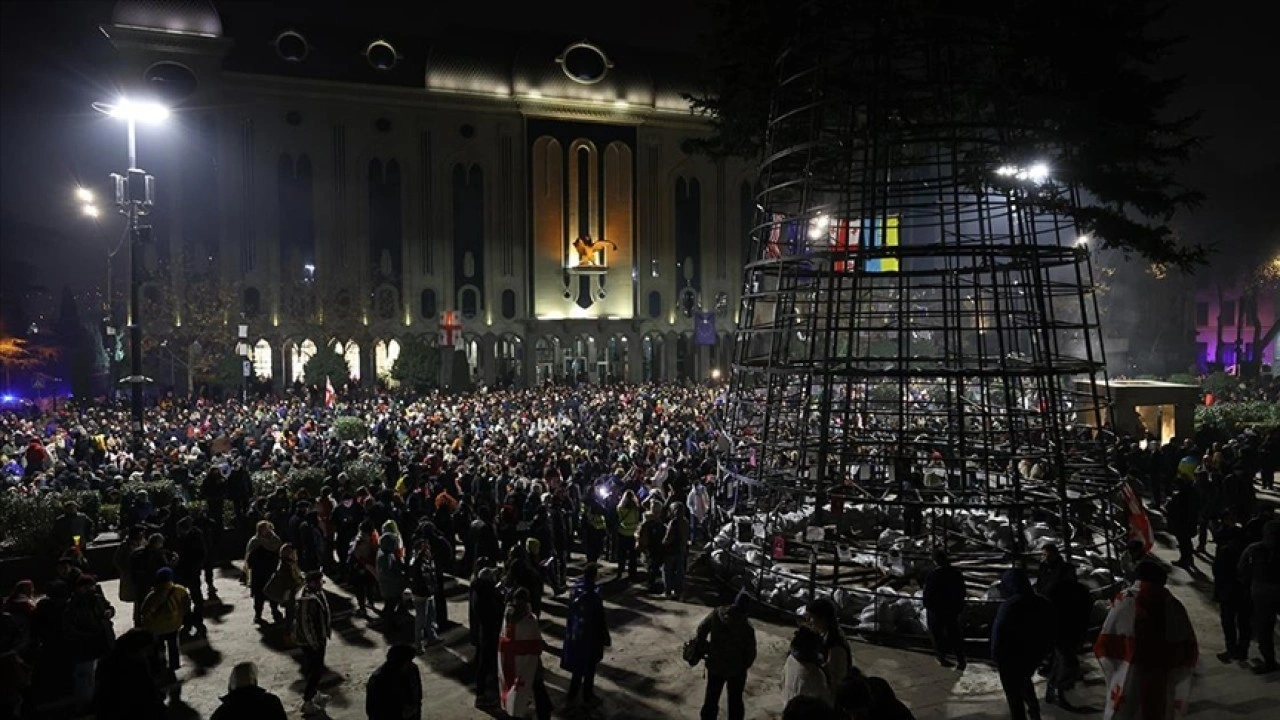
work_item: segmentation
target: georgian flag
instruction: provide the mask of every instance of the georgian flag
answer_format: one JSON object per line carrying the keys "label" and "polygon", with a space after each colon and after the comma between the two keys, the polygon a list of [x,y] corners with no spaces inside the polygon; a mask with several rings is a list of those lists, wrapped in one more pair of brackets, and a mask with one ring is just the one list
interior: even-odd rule
{"label": "georgian flag", "polygon": [[1108,686],[1103,720],[1174,720],[1186,716],[1191,683],[1198,658],[1198,646],[1195,632],[1185,608],[1162,585],[1140,580],[1117,596],[1094,645],[1094,654],[1100,661]]}
{"label": "georgian flag", "polygon": [[329,377],[326,375],[325,402],[325,406],[331,408],[336,404],[336,393]]}

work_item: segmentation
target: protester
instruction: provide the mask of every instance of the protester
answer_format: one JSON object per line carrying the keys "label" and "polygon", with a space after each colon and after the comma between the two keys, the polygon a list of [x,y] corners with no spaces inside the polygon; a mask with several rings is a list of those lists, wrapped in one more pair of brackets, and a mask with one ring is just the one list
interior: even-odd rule
{"label": "protester", "polygon": [[744,693],[748,671],[756,659],[756,636],[748,618],[750,599],[746,591],[742,589],[736,596],[732,604],[714,609],[701,621],[696,631],[695,642],[706,648],[705,665],[707,672],[707,683],[700,715],[701,720],[716,720],[719,710],[720,696],[727,691],[728,720],[742,720],[745,716]]}
{"label": "protester", "polygon": [[106,655],[115,641],[115,632],[112,621],[116,611],[103,595],[94,576],[82,575],[77,581],[77,586],[67,604],[64,617],[64,637],[73,665],[73,700],[76,710],[87,711],[94,695],[94,677],[98,660]]}
{"label": "protester", "polygon": [[782,692],[784,707],[790,707],[793,699],[804,696],[810,697],[821,701],[829,708],[834,702],[823,667],[823,638],[811,629],[800,627],[793,636],[788,655],[783,667]]}
{"label": "protester", "polygon": [[1040,709],[1031,678],[1052,646],[1053,615],[1050,603],[1035,593],[1024,570],[1012,569],[1005,572],[1001,578],[999,588],[1004,599],[998,609],[991,631],[991,652],[1009,708],[1011,719],[1016,720],[1039,719]]}
{"label": "protester", "polygon": [[152,633],[167,651],[167,664],[171,681],[181,662],[178,634],[183,628],[187,615],[191,610],[191,600],[187,589],[173,581],[173,571],[166,566],[157,571],[155,585],[143,601],[140,612],[140,626]]}
{"label": "protester", "polygon": [[292,544],[285,542],[280,547],[277,567],[264,588],[264,593],[268,601],[272,602],[273,612],[276,606],[284,607],[284,620],[286,644],[292,644],[294,627],[296,598],[305,581],[303,573],[299,566],[297,554]]}
{"label": "protester", "polygon": [[1247,544],[1243,529],[1228,515],[1215,537],[1217,546],[1212,566],[1214,599],[1219,605],[1221,626],[1224,639],[1224,651],[1216,656],[1220,661],[1226,663],[1235,660],[1247,660],[1249,647],[1252,639],[1251,625],[1252,615],[1251,590],[1249,580],[1241,574],[1240,561]]}
{"label": "protester", "polygon": [[664,561],[662,574],[664,586],[667,597],[672,599],[683,598],[684,578],[686,568],[689,538],[689,523],[686,517],[686,507],[680,503],[671,503],[668,507],[670,516],[662,542]]}
{"label": "protester", "polygon": [[228,685],[228,693],[220,698],[220,704],[209,720],[287,720],[287,716],[282,702],[279,697],[258,686],[258,667],[252,662],[242,662],[235,665],[231,672]]}
{"label": "protester", "polygon": [[1274,631],[1280,607],[1280,520],[1270,520],[1262,529],[1262,539],[1249,545],[1242,554],[1239,565],[1239,575],[1250,582],[1250,600],[1253,608],[1252,628],[1256,638],[1262,662],[1254,670],[1260,674],[1270,673],[1280,669],[1275,653],[1274,640]]}
{"label": "protester", "polygon": [[836,688],[853,666],[852,650],[849,642],[839,624],[837,608],[829,598],[816,598],[805,606],[805,619],[808,626],[818,634],[822,641],[823,668],[828,688]]}
{"label": "protester", "polygon": [[422,720],[423,693],[420,672],[414,660],[416,649],[407,645],[393,645],[387,650],[386,661],[371,676],[367,682],[365,708],[368,720]]}
{"label": "protester", "polygon": [[1144,562],[1137,569],[1138,580],[1115,599],[1094,645],[1094,654],[1100,661],[1108,688],[1103,720],[1140,720],[1172,718],[1186,713],[1192,678],[1198,657],[1198,646],[1194,630],[1184,607],[1164,586],[1168,575],[1157,564]]}
{"label": "protester", "polygon": [[497,666],[499,639],[503,619],[504,607],[497,581],[497,571],[490,566],[488,558],[481,557],[476,560],[476,571],[471,583],[469,594],[469,625],[471,641],[475,648],[476,682],[476,708],[489,708],[498,706],[498,671]]}
{"label": "protester", "polygon": [[323,589],[323,574],[319,571],[313,571],[306,576],[306,582],[297,599],[295,637],[302,652],[302,663],[305,680],[302,709],[304,713],[317,713],[330,697],[319,692],[319,685],[325,671],[326,651],[331,632],[331,615],[327,599]]}
{"label": "protester", "polygon": [[550,697],[546,688],[541,658],[543,643],[537,617],[532,613],[528,590],[520,587],[512,595],[505,612],[504,627],[498,644],[500,697],[502,710],[511,718],[528,718],[531,704],[535,705],[537,720],[549,720],[552,711]]}
{"label": "protester", "polygon": [[612,644],[599,588],[596,583],[598,569],[596,565],[589,564],[584,568],[582,576],[574,586],[569,603],[561,659],[561,668],[572,674],[566,701],[575,705],[580,699],[589,706],[599,702],[593,691],[597,666],[603,658],[605,648]]}
{"label": "protester", "polygon": [[945,550],[939,549],[932,554],[936,566],[926,578],[922,597],[928,629],[931,635],[939,664],[945,667],[952,667],[947,654],[954,654],[956,658],[956,667],[963,671],[966,667],[964,641],[959,622],[967,596],[964,577],[951,565],[950,558]]}
{"label": "protester", "polygon": [[277,602],[269,600],[266,589],[269,582],[276,572],[279,565],[279,554],[283,541],[275,534],[273,523],[264,519],[257,523],[254,536],[246,545],[245,563],[254,610],[254,623],[260,624],[264,622],[262,614],[265,605],[270,602],[271,612],[275,622],[280,622],[282,618]]}
{"label": "protester", "polygon": [[1079,653],[1087,632],[1093,601],[1089,590],[1077,579],[1075,566],[1065,562],[1058,570],[1056,579],[1048,588],[1047,597],[1054,611],[1055,629],[1052,640],[1052,656],[1045,698],[1046,704],[1056,704],[1067,710],[1074,708],[1066,695],[1080,676]]}
{"label": "protester", "polygon": [[167,715],[160,686],[156,679],[157,669],[153,664],[155,636],[143,629],[131,629],[119,637],[111,651],[99,662],[96,674],[93,708],[97,720],[165,720]]}
{"label": "protester", "polygon": [[436,601],[437,575],[429,540],[423,536],[416,540],[409,572],[409,587],[414,600],[414,615],[415,621],[414,646],[418,653],[423,653],[428,645],[434,644],[438,639],[438,632],[436,622]]}
{"label": "protester", "polygon": [[626,490],[622,494],[616,509],[617,519],[617,566],[620,575],[624,573],[628,579],[634,578],[637,573],[637,557],[636,536],[642,521],[642,512],[635,494],[632,490]]}
{"label": "protester", "polygon": [[176,535],[174,551],[177,556],[177,562],[174,568],[175,580],[188,590],[191,596],[192,610],[184,621],[184,630],[200,634],[206,634],[203,614],[204,596],[201,581],[201,574],[206,562],[207,554],[206,539],[202,530],[195,526],[193,518],[189,516],[178,521],[176,525]]}

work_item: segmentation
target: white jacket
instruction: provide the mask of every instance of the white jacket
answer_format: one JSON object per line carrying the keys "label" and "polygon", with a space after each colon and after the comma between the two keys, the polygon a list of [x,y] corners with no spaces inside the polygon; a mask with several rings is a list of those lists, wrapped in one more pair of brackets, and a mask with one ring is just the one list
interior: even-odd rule
{"label": "white jacket", "polygon": [[802,663],[792,655],[788,655],[783,667],[782,690],[783,703],[784,707],[792,699],[798,696],[806,696],[818,698],[830,705],[832,701],[822,666],[817,663]]}

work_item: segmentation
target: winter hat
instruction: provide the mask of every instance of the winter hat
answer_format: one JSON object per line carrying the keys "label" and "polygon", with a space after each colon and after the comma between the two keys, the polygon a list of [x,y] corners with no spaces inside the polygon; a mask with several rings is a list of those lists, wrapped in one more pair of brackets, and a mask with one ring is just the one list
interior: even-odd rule
{"label": "winter hat", "polygon": [[156,580],[159,582],[168,582],[173,580],[173,570],[167,566],[165,567],[161,567],[156,573]]}

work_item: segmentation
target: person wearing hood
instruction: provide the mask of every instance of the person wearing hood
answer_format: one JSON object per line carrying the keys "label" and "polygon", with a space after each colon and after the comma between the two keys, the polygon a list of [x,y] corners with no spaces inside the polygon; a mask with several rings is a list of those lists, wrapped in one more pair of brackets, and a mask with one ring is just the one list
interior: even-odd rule
{"label": "person wearing hood", "polygon": [[589,706],[598,702],[594,692],[594,683],[597,666],[603,658],[605,648],[611,646],[611,639],[605,615],[603,602],[597,582],[598,565],[589,564],[584,567],[582,578],[575,584],[570,598],[561,657],[561,668],[572,674],[567,696],[568,703],[577,703],[581,691],[581,699]]}
{"label": "person wearing hood", "polygon": [[915,716],[906,705],[899,700],[887,681],[880,677],[864,675],[858,668],[852,668],[850,674],[843,679],[834,693],[839,707],[856,720],[915,720]]}
{"label": "person wearing hood", "polygon": [[476,708],[496,707],[497,703],[498,673],[497,666],[499,635],[503,619],[504,607],[499,587],[497,570],[491,566],[488,557],[479,557],[475,561],[476,571],[471,583],[469,593],[469,625],[471,642],[476,647]]}
{"label": "person wearing hood", "polygon": [[695,642],[706,649],[705,662],[707,673],[707,683],[699,720],[717,720],[720,697],[727,687],[728,720],[742,720],[745,716],[744,693],[748,671],[755,661],[757,649],[755,630],[749,622],[748,613],[750,598],[745,590],[740,590],[732,604],[713,609],[701,622],[696,631]]}
{"label": "person wearing hood", "polygon": [[168,657],[168,669],[172,672],[176,671],[181,662],[178,639],[178,633],[182,630],[186,618],[191,609],[191,599],[188,590],[183,586],[174,582],[174,572],[168,567],[164,567],[157,571],[155,584],[144,600],[140,612],[140,626],[154,634],[167,647]]}
{"label": "person wearing hood", "polygon": [[156,681],[152,664],[155,636],[143,629],[131,629],[118,638],[112,650],[99,662],[95,678],[93,709],[97,720],[162,720],[167,716],[161,689]]}
{"label": "person wearing hood", "polygon": [[505,610],[503,630],[498,642],[498,658],[500,698],[502,710],[512,718],[529,718],[529,705],[533,702],[538,720],[549,720],[552,710],[541,661],[543,642],[537,617],[531,610],[528,590],[519,587],[513,594]]}
{"label": "person wearing hood", "polygon": [[1099,659],[1108,687],[1103,720],[1166,720],[1183,716],[1187,710],[1192,677],[1198,658],[1198,646],[1195,632],[1185,608],[1165,587],[1167,575],[1161,567],[1152,562],[1142,562],[1137,569],[1137,581],[1116,597],[1094,645],[1094,654]]}
{"label": "person wearing hood", "polygon": [[1079,652],[1088,630],[1092,601],[1090,591],[1077,579],[1075,566],[1064,562],[1046,596],[1053,608],[1056,622],[1049,679],[1046,690],[1045,703],[1058,704],[1065,710],[1074,709],[1066,696],[1080,674]]}
{"label": "person wearing hood", "polygon": [[396,644],[388,649],[385,662],[372,674],[367,683],[365,707],[368,720],[421,720],[423,697],[421,677],[418,667],[414,662],[415,650],[411,645]]}
{"label": "person wearing hood", "polygon": [[1249,583],[1251,604],[1253,608],[1252,627],[1263,663],[1253,670],[1261,674],[1270,673],[1280,669],[1276,658],[1274,644],[1274,630],[1280,608],[1280,520],[1272,519],[1263,527],[1262,540],[1251,544],[1244,550],[1239,563],[1239,577]]}
{"label": "person wearing hood", "polygon": [[645,554],[647,575],[647,588],[650,593],[656,594],[659,590],[661,579],[661,569],[664,563],[664,554],[662,540],[666,530],[662,523],[659,510],[661,505],[650,504],[648,509],[644,512],[641,524],[637,532],[638,538],[638,550]]}
{"label": "person wearing hood", "polygon": [[784,707],[790,707],[791,701],[798,697],[810,697],[821,701],[829,708],[832,704],[832,697],[823,668],[822,639],[817,633],[807,627],[801,627],[794,634],[790,644],[788,655],[783,665],[782,694]]}
{"label": "person wearing hood", "polygon": [[[254,610],[254,624],[263,624],[262,613],[264,606],[268,601],[267,586],[277,569],[282,541],[274,531],[274,525],[265,519],[257,522],[255,534],[247,543],[244,562],[249,580],[249,584]],[[270,601],[271,612],[277,623],[283,619],[276,601]]]}
{"label": "person wearing hood", "polygon": [[379,592],[384,602],[382,613],[383,618],[394,622],[402,608],[404,591],[407,587],[408,572],[403,559],[403,547],[393,522],[389,521],[384,526],[379,539],[377,557],[377,580]]}
{"label": "person wearing hood", "polygon": [[1048,600],[1036,594],[1025,571],[1016,567],[1005,572],[1000,581],[999,588],[1004,599],[998,609],[991,631],[991,651],[1009,707],[1011,720],[1038,720],[1041,714],[1032,679],[1034,673],[1051,648],[1052,640],[1053,612]]}
{"label": "person wearing hood", "polygon": [[258,686],[258,667],[252,662],[243,662],[234,666],[231,672],[228,687],[228,693],[220,698],[221,703],[209,720],[246,720],[250,718],[257,720],[286,720],[287,716],[282,702],[279,697]]}

